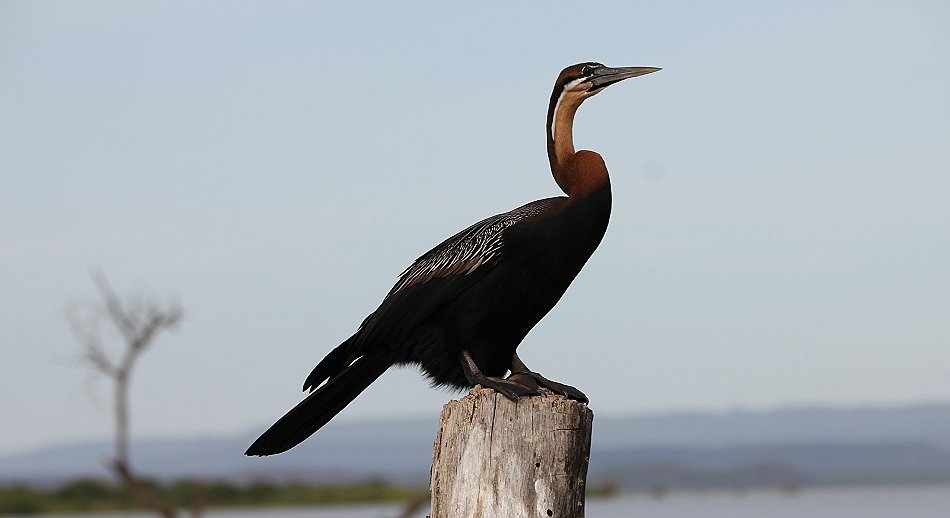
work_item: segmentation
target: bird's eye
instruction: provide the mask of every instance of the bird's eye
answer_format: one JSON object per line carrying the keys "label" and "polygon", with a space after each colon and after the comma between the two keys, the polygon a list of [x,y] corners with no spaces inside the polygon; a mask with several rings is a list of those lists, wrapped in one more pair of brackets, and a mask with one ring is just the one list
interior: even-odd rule
{"label": "bird's eye", "polygon": [[592,67],[589,65],[587,65],[582,68],[582,74],[585,76],[590,76],[592,72]]}

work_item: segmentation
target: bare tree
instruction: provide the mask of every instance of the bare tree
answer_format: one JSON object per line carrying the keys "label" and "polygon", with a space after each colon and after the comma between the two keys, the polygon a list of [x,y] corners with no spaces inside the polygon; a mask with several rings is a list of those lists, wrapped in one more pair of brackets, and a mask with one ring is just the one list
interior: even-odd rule
{"label": "bare tree", "polygon": [[[74,334],[83,347],[82,360],[99,373],[114,381],[115,457],[110,464],[110,468],[119,479],[142,504],[166,518],[176,518],[176,512],[148,487],[132,469],[129,452],[129,426],[130,420],[128,398],[132,371],[139,356],[145,351],[160,332],[175,329],[182,317],[181,307],[176,303],[164,304],[143,298],[131,299],[125,304],[112,288],[102,272],[96,271],[92,275],[103,305],[95,307],[87,318],[81,318],[78,311],[70,312],[70,323]],[[109,321],[115,328],[126,346],[119,358],[111,358],[103,345],[99,326],[103,320]],[[194,509],[192,515],[199,516],[201,510]]]}

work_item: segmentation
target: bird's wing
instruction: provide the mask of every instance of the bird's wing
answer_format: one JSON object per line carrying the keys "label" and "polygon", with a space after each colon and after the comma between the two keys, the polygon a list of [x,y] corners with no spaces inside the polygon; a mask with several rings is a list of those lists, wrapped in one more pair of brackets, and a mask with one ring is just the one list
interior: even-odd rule
{"label": "bird's wing", "polygon": [[507,212],[483,220],[454,235],[421,256],[401,274],[396,284],[375,311],[364,319],[356,333],[329,354],[311,372],[304,384],[304,390],[314,390],[323,382],[340,374],[359,357],[368,354],[387,356],[393,361],[398,361],[400,345],[417,331],[417,327],[439,309],[482,279],[506,257],[505,231],[514,224],[536,217],[546,212],[556,211],[567,199],[563,197],[539,200]]}
{"label": "bird's wing", "polygon": [[487,218],[457,233],[421,256],[401,274],[399,280],[390,292],[390,296],[412,286],[424,283],[432,279],[471,274],[481,267],[491,267],[499,257],[504,243],[504,233],[507,228],[521,221],[535,217],[563,202],[564,197],[539,200],[525,205],[510,211]]}
{"label": "bird's wing", "polygon": [[394,346],[400,343],[434,312],[478,282],[494,269],[506,256],[505,230],[515,224],[536,217],[546,212],[556,211],[568,198],[556,197],[536,201],[481,221],[452,236],[421,256],[401,274],[398,281],[376,311],[365,319],[349,349],[357,355],[385,344]]}

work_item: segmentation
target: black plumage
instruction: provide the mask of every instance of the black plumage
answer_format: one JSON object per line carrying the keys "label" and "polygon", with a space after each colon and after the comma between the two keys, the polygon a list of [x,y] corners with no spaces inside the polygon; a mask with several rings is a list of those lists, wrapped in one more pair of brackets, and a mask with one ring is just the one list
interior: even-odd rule
{"label": "black plumage", "polygon": [[555,305],[601,241],[609,221],[612,191],[602,157],[590,151],[574,152],[571,131],[574,113],[581,102],[616,81],[658,70],[651,68],[608,68],[596,63],[582,63],[563,70],[552,94],[548,117],[548,151],[555,179],[568,196],[543,199],[483,220],[451,237],[417,259],[402,275],[376,311],[368,316],[353,335],[329,353],[310,373],[303,388],[313,392],[273,425],[246,452],[249,456],[280,453],[300,443],[329,421],[388,368],[400,364],[417,364],[434,384],[465,388],[478,384],[491,387],[512,398],[537,394],[539,385],[586,402],[586,396],[575,388],[548,380],[527,368],[516,354],[516,348],[537,322]]}

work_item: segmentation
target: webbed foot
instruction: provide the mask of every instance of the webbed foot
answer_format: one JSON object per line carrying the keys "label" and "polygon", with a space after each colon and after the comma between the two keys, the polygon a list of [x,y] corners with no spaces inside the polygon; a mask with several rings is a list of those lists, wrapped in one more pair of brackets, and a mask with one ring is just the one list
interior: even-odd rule
{"label": "webbed foot", "polygon": [[587,404],[589,400],[585,394],[575,387],[547,379],[538,373],[530,370],[515,353],[512,362],[512,373],[509,379],[518,376],[520,380],[527,378],[533,379],[535,386],[543,387],[571,399]]}
{"label": "webbed foot", "polygon": [[492,389],[500,393],[512,401],[516,401],[522,397],[540,395],[537,385],[529,386],[523,384],[518,381],[494,377],[485,376],[477,381],[477,385]]}
{"label": "webbed foot", "polygon": [[467,379],[472,386],[478,385],[495,390],[511,400],[516,401],[522,397],[540,395],[537,382],[531,376],[511,376],[504,378],[484,375],[466,350],[461,353],[461,363]]}

